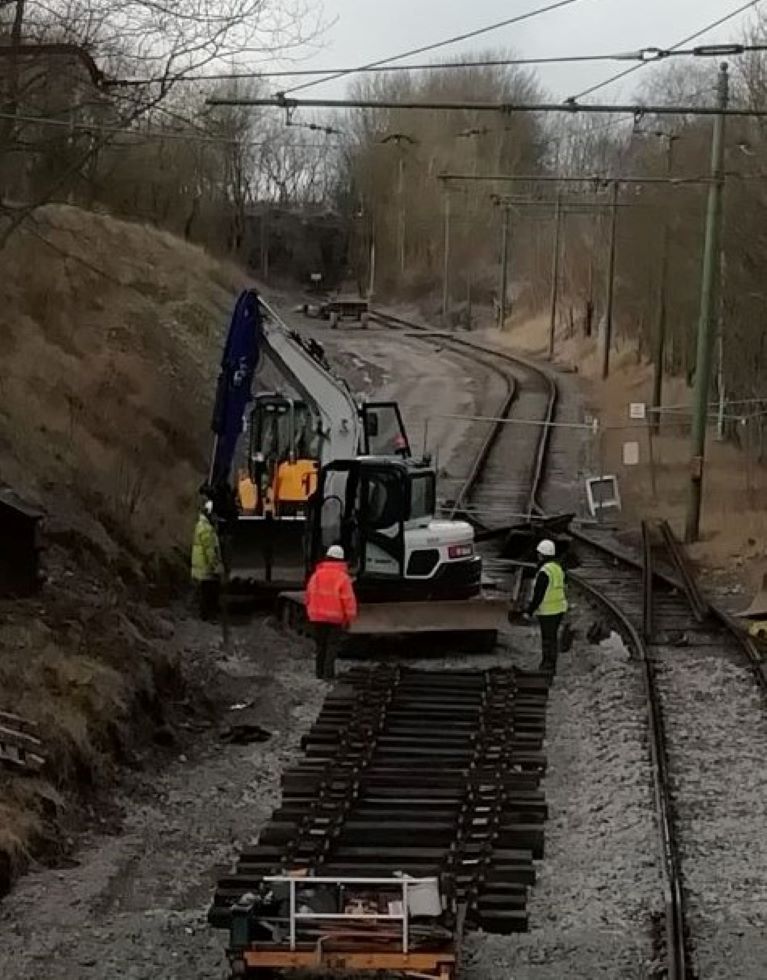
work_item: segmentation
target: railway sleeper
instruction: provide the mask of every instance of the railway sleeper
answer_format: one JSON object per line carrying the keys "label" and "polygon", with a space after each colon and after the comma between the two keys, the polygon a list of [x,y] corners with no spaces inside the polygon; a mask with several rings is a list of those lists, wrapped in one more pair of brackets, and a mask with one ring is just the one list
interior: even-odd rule
{"label": "railway sleeper", "polygon": [[527,929],[526,903],[528,890],[535,880],[534,860],[543,856],[546,803],[539,784],[546,764],[543,748],[547,694],[546,678],[518,677],[508,670],[423,673],[389,666],[373,670],[353,668],[328,698],[317,721],[303,741],[304,759],[283,776],[283,799],[257,844],[242,853],[235,874],[221,879],[211,915],[225,922],[230,905],[259,887],[263,876],[302,868],[310,875],[440,877],[451,900],[467,902],[470,922],[504,933]]}

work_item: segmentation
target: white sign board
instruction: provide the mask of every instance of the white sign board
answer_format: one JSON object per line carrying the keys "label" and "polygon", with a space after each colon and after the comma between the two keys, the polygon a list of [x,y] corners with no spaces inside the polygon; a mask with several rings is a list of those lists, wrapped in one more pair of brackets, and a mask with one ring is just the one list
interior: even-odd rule
{"label": "white sign board", "polygon": [[644,421],[647,417],[647,408],[646,403],[631,403],[629,412],[631,420]]}
{"label": "white sign board", "polygon": [[623,444],[623,466],[637,466],[640,461],[640,448],[638,442],[627,442]]}
{"label": "white sign board", "polygon": [[594,517],[599,512],[607,510],[621,510],[622,506],[617,477],[611,475],[586,479],[586,489],[590,512]]}

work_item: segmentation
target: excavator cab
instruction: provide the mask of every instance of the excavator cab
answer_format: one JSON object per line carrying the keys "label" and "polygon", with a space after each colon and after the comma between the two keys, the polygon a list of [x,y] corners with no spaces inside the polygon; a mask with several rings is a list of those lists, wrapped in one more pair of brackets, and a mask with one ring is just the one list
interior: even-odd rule
{"label": "excavator cab", "polygon": [[238,496],[242,513],[257,516],[272,515],[276,517],[296,516],[305,512],[309,498],[316,488],[319,465],[319,442],[312,414],[305,403],[277,394],[257,396],[249,421],[249,443],[246,469],[241,470],[238,481]]}
{"label": "excavator cab", "polygon": [[233,526],[229,544],[230,579],[281,587],[292,584],[301,579],[305,562],[306,517],[310,498],[316,490],[319,467],[319,437],[314,416],[305,402],[272,393],[257,396],[248,421],[249,436],[246,462],[239,474],[237,485],[239,516]]}
{"label": "excavator cab", "polygon": [[342,544],[360,597],[370,601],[417,600],[429,601],[435,598],[467,598],[477,595],[481,588],[481,559],[475,554],[473,528],[462,522],[445,522],[436,520],[436,476],[433,469],[410,460],[394,457],[363,457],[355,460],[334,462],[322,469],[310,514],[311,527],[309,557],[312,563],[320,559],[332,544]]}
{"label": "excavator cab", "polygon": [[322,470],[317,494],[314,500],[312,530],[312,560],[317,561],[331,545],[340,543],[344,548],[350,570],[359,584],[377,581],[383,583],[401,580],[404,574],[404,535],[407,495],[407,468],[404,463],[391,459],[363,458],[332,463]]}

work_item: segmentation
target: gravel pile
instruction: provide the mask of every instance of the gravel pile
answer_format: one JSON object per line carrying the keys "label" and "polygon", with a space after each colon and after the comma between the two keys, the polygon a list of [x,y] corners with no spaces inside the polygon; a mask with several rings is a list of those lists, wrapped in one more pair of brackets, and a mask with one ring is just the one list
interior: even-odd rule
{"label": "gravel pile", "polygon": [[[547,725],[547,775],[544,786],[551,815],[546,827],[546,853],[530,903],[531,932],[511,938],[473,934],[467,940],[465,980],[595,980],[599,978],[640,978],[654,975],[652,927],[661,897],[651,793],[651,776],[646,745],[646,725],[641,678],[620,640],[614,637],[597,647],[576,641],[572,653],[562,655],[558,677],[551,691]],[[527,641],[534,646],[536,636],[531,632]]]}
{"label": "gravel pile", "polygon": [[660,652],[658,683],[663,699],[679,842],[689,924],[698,976],[707,980],[767,978],[767,833],[764,826],[767,809],[767,722],[764,704],[749,671],[717,656],[674,649]]}

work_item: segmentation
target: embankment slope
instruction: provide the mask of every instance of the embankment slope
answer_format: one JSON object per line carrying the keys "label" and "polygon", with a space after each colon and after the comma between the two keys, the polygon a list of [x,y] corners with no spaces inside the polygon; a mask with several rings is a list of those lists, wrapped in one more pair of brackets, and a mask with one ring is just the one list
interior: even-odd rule
{"label": "embankment slope", "polygon": [[199,483],[206,464],[210,410],[220,343],[233,298],[245,277],[200,250],[157,230],[68,207],[46,207],[13,238],[2,254],[0,285],[0,481],[45,510],[45,587],[31,600],[0,600],[0,707],[41,724],[49,762],[40,779],[0,772],[0,891],[28,861],[31,853],[57,852],[85,790],[108,784],[120,763],[130,762],[137,745],[168,734],[168,708],[182,680],[172,621],[156,609],[167,585],[183,576]]}

